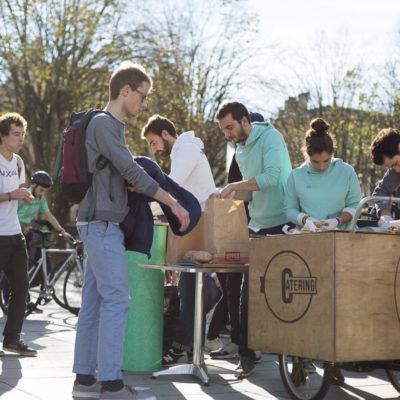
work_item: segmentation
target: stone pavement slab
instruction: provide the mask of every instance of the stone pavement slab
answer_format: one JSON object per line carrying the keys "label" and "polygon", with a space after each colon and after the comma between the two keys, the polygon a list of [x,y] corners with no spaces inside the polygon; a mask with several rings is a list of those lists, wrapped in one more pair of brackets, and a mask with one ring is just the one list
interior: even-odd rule
{"label": "stone pavement slab", "polygon": [[[44,313],[30,315],[25,321],[23,331],[23,339],[39,352],[36,358],[21,357],[10,353],[0,359],[0,400],[72,400],[71,392],[74,379],[72,369],[75,329],[77,318],[61,308],[53,302],[42,307]],[[189,375],[169,376],[162,376],[152,379],[150,373],[124,372],[124,379],[126,383],[155,394],[159,400],[178,400],[182,399],[199,400],[215,399],[220,400],[248,400],[289,399],[281,380],[276,356],[263,354],[261,363],[257,365],[254,373],[248,379],[239,380],[234,376],[237,360],[214,360],[206,358],[210,379],[210,386],[203,386],[198,379]],[[382,369],[369,373],[352,373],[344,371],[346,382],[343,387],[331,386],[325,400],[354,400],[358,399],[373,400],[383,399],[392,400],[399,398],[397,391],[393,388]],[[5,316],[0,316],[0,330],[4,328]]]}

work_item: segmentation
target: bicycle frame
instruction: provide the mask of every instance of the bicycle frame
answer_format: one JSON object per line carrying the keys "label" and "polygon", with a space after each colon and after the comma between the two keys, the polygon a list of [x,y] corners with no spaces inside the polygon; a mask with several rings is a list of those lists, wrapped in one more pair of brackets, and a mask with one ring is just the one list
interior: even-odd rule
{"label": "bicycle frame", "polygon": [[[83,272],[82,265],[76,248],[72,249],[47,249],[43,247],[41,249],[41,257],[33,268],[34,268],[34,272],[31,276],[29,284],[31,284],[38,272],[42,269],[44,277],[44,284],[46,287],[54,284],[58,279],[68,264],[71,260],[75,260],[81,273]],[[49,282],[49,277],[47,265],[47,259],[46,255],[49,253],[66,254],[70,254],[59,269],[51,279]]]}

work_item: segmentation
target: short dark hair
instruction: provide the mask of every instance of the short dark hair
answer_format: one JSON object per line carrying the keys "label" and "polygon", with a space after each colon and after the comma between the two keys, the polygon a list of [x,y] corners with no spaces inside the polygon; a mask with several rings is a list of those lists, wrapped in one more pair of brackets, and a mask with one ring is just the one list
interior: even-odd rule
{"label": "short dark hair", "polygon": [[336,146],[336,142],[334,137],[330,134],[329,130],[330,126],[328,122],[321,118],[314,118],[310,123],[310,129],[306,132],[303,143],[302,150],[303,154],[305,157],[326,152],[330,155],[334,153]]}
{"label": "short dark hair", "polygon": [[157,114],[150,117],[147,123],[143,128],[141,132],[141,137],[144,138],[146,137],[148,133],[152,133],[156,135],[161,136],[162,131],[165,130],[173,137],[177,137],[176,129],[172,121],[168,119]]}
{"label": "short dark hair", "polygon": [[114,71],[110,79],[109,88],[109,94],[110,100],[114,100],[118,98],[120,91],[125,85],[129,85],[133,91],[134,90],[137,89],[143,82],[147,82],[151,89],[152,84],[152,80],[143,67],[130,61],[126,61],[121,64],[121,66]]}
{"label": "short dark hair", "polygon": [[[8,136],[10,131],[11,125],[14,124],[19,127],[23,127],[24,131],[26,131],[27,127],[27,123],[26,121],[20,114],[16,113],[6,113],[0,117],[0,134],[4,136]],[[1,142],[1,137],[0,139],[0,144]]]}
{"label": "short dark hair", "polygon": [[215,120],[219,121],[229,114],[231,114],[233,119],[240,123],[243,117],[246,117],[250,124],[250,116],[249,112],[245,106],[241,103],[237,101],[226,101],[219,107],[215,115]]}
{"label": "short dark hair", "polygon": [[383,165],[384,161],[384,157],[392,158],[399,153],[400,135],[400,130],[393,128],[386,128],[381,130],[372,142],[370,148],[372,161],[377,165]]}

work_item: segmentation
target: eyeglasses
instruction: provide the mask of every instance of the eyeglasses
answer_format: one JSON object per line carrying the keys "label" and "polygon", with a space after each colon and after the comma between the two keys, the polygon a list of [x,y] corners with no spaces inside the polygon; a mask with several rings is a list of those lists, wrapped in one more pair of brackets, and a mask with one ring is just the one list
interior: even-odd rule
{"label": "eyeglasses", "polygon": [[142,92],[137,89],[132,89],[137,92],[141,95],[141,102],[143,103],[147,101],[147,94],[143,94]]}

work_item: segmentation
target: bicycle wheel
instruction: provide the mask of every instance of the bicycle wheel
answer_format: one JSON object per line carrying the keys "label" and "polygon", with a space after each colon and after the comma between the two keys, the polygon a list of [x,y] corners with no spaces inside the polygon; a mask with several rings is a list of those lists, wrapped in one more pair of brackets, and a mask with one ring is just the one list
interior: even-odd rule
{"label": "bicycle wheel", "polygon": [[[67,275],[68,270],[74,263],[73,261],[69,261],[65,266],[66,258],[59,262],[51,272],[50,276],[50,280],[52,283],[52,288],[53,292],[52,294],[53,298],[57,304],[63,308],[68,310],[68,307],[65,302],[63,293],[64,281]],[[53,281],[55,275],[62,269],[62,271],[54,282]]]}
{"label": "bicycle wheel", "polygon": [[[333,369],[332,364],[316,360],[303,359],[298,357],[283,355],[279,355],[279,366],[281,378],[288,393],[293,400],[318,400],[323,399],[327,392],[332,379]],[[305,365],[312,363],[315,367],[312,372],[306,372]]]}
{"label": "bicycle wheel", "polygon": [[82,272],[77,263],[73,263],[69,268],[64,281],[64,291],[63,289],[64,300],[66,307],[72,314],[78,315],[81,305],[82,293],[83,281],[83,277]]}
{"label": "bicycle wheel", "polygon": [[51,295],[48,291],[44,290],[43,279],[43,273],[41,268],[38,269],[36,264],[29,266],[28,271],[29,282],[30,282],[26,308],[25,317],[36,310],[38,305],[44,305],[48,303],[51,299]]}
{"label": "bicycle wheel", "polygon": [[389,379],[389,380],[395,389],[399,392],[400,392],[400,371],[395,370],[385,369],[387,375]]}

